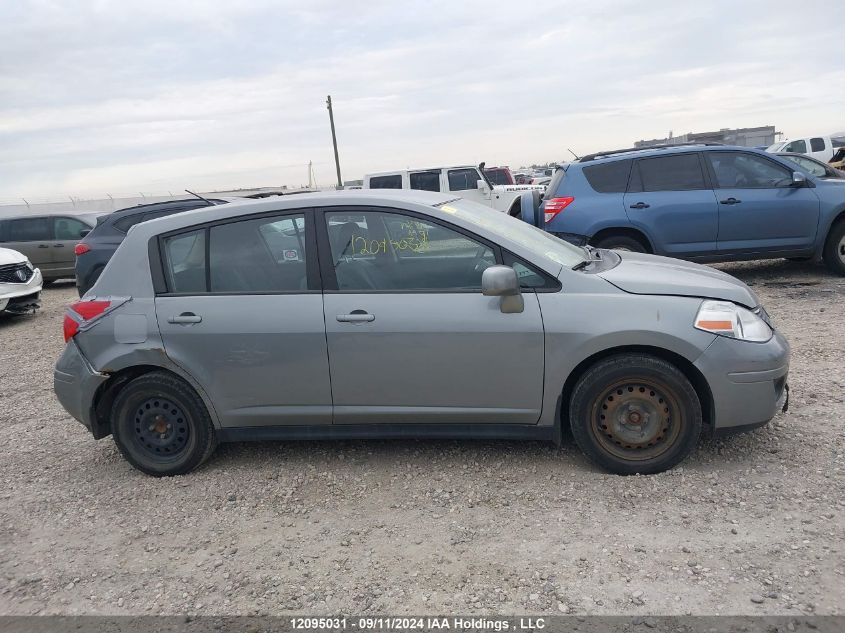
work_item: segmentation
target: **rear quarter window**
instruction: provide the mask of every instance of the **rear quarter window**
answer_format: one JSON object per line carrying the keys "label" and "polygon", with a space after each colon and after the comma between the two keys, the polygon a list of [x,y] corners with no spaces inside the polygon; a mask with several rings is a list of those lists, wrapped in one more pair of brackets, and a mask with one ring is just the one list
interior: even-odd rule
{"label": "rear quarter window", "polygon": [[374,189],[402,189],[402,178],[400,174],[395,174],[397,175],[377,176],[371,177],[369,181],[369,188]]}
{"label": "rear quarter window", "polygon": [[605,163],[585,166],[582,171],[591,187],[598,193],[624,193],[626,189],[631,168],[632,160],[619,160]]}

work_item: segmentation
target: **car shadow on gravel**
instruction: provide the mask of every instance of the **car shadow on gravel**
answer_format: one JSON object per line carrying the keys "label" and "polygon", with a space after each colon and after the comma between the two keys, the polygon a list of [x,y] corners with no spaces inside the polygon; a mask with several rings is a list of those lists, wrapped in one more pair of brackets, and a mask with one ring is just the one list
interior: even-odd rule
{"label": "car shadow on gravel", "polygon": [[752,286],[758,284],[770,286],[796,287],[810,285],[821,285],[832,282],[845,283],[845,278],[839,276],[832,272],[820,263],[810,262],[795,262],[784,259],[774,259],[770,260],[761,260],[712,264],[711,266],[738,278]]}

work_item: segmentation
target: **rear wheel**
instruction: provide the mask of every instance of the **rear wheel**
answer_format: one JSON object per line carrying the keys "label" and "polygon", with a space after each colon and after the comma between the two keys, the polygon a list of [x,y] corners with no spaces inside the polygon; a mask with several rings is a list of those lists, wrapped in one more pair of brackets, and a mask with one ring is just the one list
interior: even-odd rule
{"label": "rear wheel", "polygon": [[203,401],[193,389],[180,379],[166,372],[152,372],[132,380],[121,390],[112,407],[112,432],[115,442],[125,459],[136,468],[149,475],[166,476],[184,474],[196,468],[210,456],[216,445],[216,438],[211,420]]}
{"label": "rear wheel", "polygon": [[632,236],[623,234],[614,234],[603,237],[595,242],[595,246],[599,248],[634,252],[647,253],[648,249],[640,240]]}
{"label": "rear wheel", "polygon": [[622,354],[599,361],[584,374],[575,386],[570,403],[570,423],[576,443],[587,456],[602,467],[616,474],[648,474],[664,471],[678,464],[693,450],[701,434],[702,414],[699,399],[692,385],[677,367],[657,357],[639,354]]}
{"label": "rear wheel", "polygon": [[831,228],[824,248],[823,259],[827,267],[834,272],[841,276],[845,276],[845,219],[839,221]]}

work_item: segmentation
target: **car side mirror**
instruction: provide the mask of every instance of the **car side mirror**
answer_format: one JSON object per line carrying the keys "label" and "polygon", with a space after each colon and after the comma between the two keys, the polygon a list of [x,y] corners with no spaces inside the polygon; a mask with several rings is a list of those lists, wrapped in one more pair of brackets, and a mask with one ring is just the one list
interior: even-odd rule
{"label": "car side mirror", "polygon": [[524,309],[524,301],[516,273],[512,267],[497,265],[486,268],[482,274],[482,295],[493,297],[500,296],[500,309],[502,313],[522,313]]}
{"label": "car side mirror", "polygon": [[482,190],[480,191],[485,191],[489,188],[487,184],[483,179],[479,179],[478,181],[477,179],[477,189]]}
{"label": "car side mirror", "polygon": [[792,186],[797,187],[801,187],[806,186],[807,182],[805,175],[802,173],[797,171],[793,171],[792,176]]}
{"label": "car side mirror", "polygon": [[80,238],[83,238],[87,236],[91,231],[90,229],[83,229],[79,231],[79,234]]}

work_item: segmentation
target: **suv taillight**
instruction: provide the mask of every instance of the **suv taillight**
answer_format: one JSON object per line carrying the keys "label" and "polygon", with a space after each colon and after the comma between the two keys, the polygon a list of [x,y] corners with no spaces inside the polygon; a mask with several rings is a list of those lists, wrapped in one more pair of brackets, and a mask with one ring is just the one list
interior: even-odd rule
{"label": "suv taillight", "polygon": [[544,206],[545,222],[548,223],[553,220],[556,216],[574,201],[574,197],[556,197],[545,200]]}
{"label": "suv taillight", "polygon": [[95,301],[82,301],[76,302],[70,305],[64,318],[63,327],[64,338],[65,342],[77,334],[81,325],[86,323],[99,317],[112,305],[112,301]]}
{"label": "suv taillight", "polygon": [[74,255],[79,256],[88,252],[92,249],[86,244],[82,243],[78,243],[74,248]]}

